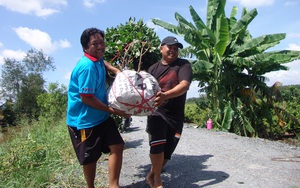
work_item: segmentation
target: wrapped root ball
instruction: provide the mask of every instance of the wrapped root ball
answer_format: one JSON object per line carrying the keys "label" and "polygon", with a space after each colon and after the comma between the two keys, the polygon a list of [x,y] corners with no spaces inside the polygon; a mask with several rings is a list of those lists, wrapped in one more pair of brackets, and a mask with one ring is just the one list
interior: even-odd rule
{"label": "wrapped root ball", "polygon": [[160,89],[159,85],[156,79],[150,74],[146,72],[142,71],[138,72],[131,70],[125,70],[117,75],[113,83],[108,92],[108,101],[110,106],[117,109],[124,111],[129,114],[136,116],[146,116],[151,114],[155,109],[154,105],[153,107],[155,97],[157,93]]}

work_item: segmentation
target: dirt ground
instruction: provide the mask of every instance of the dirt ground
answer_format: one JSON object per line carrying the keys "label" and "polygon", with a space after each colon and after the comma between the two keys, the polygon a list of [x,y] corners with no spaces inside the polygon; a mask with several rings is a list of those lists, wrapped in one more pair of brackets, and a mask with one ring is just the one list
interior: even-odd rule
{"label": "dirt ground", "polygon": [[[233,188],[237,187],[274,188],[300,188],[300,147],[290,145],[278,142],[257,138],[253,138],[241,137],[231,133],[220,132],[212,130],[195,128],[191,125],[186,124],[180,141],[176,149],[172,158],[163,170],[162,175],[164,188],[184,188],[207,187],[228,187]],[[146,123],[146,117],[133,117],[131,126],[122,135],[125,141],[125,146],[123,164],[120,181],[120,185],[125,188],[139,188],[148,187],[145,183],[144,179],[150,167],[148,136],[145,131]]]}

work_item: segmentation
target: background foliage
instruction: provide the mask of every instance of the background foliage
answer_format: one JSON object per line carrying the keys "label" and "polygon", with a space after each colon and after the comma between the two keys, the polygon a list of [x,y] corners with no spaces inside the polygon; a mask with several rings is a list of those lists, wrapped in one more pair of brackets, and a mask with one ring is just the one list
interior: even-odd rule
{"label": "background foliage", "polygon": [[277,95],[280,83],[274,83],[273,87],[268,87],[265,82],[267,79],[263,75],[269,72],[289,69],[284,64],[295,60],[300,59],[300,52],[289,50],[269,51],[271,49],[287,36],[283,33],[275,34],[268,34],[254,38],[251,35],[248,26],[257,15],[258,13],[256,9],[251,10],[243,9],[241,19],[236,19],[237,7],[233,7],[229,17],[226,17],[225,10],[226,0],[208,0],[207,7],[206,24],[201,18],[192,6],[189,7],[191,18],[186,19],[176,12],[175,15],[178,25],[174,25],[158,19],[152,19],[153,23],[175,34],[182,36],[186,42],[191,45],[181,51],[185,56],[191,58],[194,76],[194,80],[199,81],[200,91],[206,93],[211,112],[209,115],[213,120],[216,129],[233,132],[239,135],[253,137],[276,138],[276,133],[282,124],[299,124],[296,118],[287,112],[285,108],[278,102],[282,99]]}
{"label": "background foliage", "polygon": [[[298,142],[295,140],[300,140],[300,124],[298,123],[300,119],[300,89],[300,85],[292,85],[288,86],[279,86],[277,94],[281,100],[275,104],[278,106],[280,106],[288,113],[285,115],[290,115],[294,120],[287,123],[283,122],[278,119],[276,115],[272,117],[275,121],[277,119],[278,123],[274,126],[270,126],[267,122],[265,122],[266,130],[268,133],[268,135],[272,135],[272,138],[268,138],[271,139],[280,140],[284,139],[295,138],[294,142]],[[207,99],[206,95],[202,95],[198,98],[191,98],[187,100],[185,110],[185,121],[188,122],[193,123],[199,127],[206,128],[206,122],[211,116],[212,112],[209,105],[210,101]],[[213,128],[218,129],[218,126]]]}
{"label": "background foliage", "polygon": [[149,28],[143,21],[142,19],[136,22],[134,18],[130,18],[124,25],[122,24],[118,25],[118,26],[106,29],[105,35],[106,41],[106,48],[105,59],[109,62],[118,67],[120,70],[129,69],[138,71],[143,70],[147,70],[153,63],[157,62],[160,58],[160,53],[158,49],[160,42],[158,37],[153,28]]}
{"label": "background foliage", "polygon": [[45,55],[42,50],[31,49],[27,53],[25,57],[22,61],[17,61],[13,59],[4,59],[5,63],[2,67],[1,73],[0,88],[1,101],[5,101],[4,108],[5,112],[9,112],[6,117],[11,125],[15,124],[14,122],[18,119],[25,117],[29,119],[35,119],[35,120],[39,117],[41,110],[37,103],[37,98],[40,94],[45,93],[45,80],[43,77],[43,73],[51,70],[55,70],[54,62],[52,57]]}

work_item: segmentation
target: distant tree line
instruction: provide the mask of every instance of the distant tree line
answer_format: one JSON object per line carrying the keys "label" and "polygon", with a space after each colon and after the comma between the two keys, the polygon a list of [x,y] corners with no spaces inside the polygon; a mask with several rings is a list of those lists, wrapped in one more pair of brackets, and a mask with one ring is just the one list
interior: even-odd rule
{"label": "distant tree line", "polygon": [[4,64],[2,68],[0,83],[1,108],[6,124],[11,125],[16,125],[21,118],[25,118],[29,120],[38,120],[43,116],[48,116],[50,115],[54,118],[62,118],[66,109],[67,90],[67,86],[61,86],[57,83],[50,83],[47,87],[43,73],[47,71],[55,70],[53,58],[44,54],[42,50],[30,49],[22,61],[18,61],[14,59],[6,58],[4,60]]}

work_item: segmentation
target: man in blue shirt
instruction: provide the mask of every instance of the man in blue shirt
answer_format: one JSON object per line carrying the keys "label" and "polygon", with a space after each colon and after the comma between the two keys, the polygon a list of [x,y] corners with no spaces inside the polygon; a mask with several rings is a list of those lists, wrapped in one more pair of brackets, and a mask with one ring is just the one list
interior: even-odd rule
{"label": "man in blue shirt", "polygon": [[118,130],[115,122],[109,115],[114,114],[128,118],[130,116],[121,111],[108,106],[106,86],[106,70],[110,71],[116,74],[120,72],[119,70],[103,60],[105,49],[104,31],[94,28],[89,28],[84,30],[81,36],[81,43],[84,53],[83,57],[79,61],[72,72],[68,89],[68,98],[67,123],[72,142],[78,161],[83,167],[83,171],[87,184],[87,188],[94,188],[94,182],[95,178],[97,161],[101,156],[102,152],[106,153],[110,152],[108,164],[109,172],[109,187],[119,187],[119,179],[122,163],[122,159],[124,142]]}

